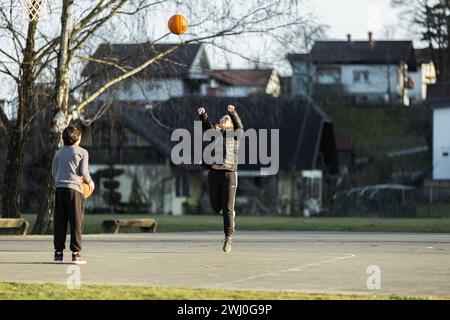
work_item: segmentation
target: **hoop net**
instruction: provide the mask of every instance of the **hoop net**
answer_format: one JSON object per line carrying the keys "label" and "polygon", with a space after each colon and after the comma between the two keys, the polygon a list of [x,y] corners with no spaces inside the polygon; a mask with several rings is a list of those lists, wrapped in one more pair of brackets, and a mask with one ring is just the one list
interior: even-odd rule
{"label": "hoop net", "polygon": [[29,20],[30,21],[38,21],[47,17],[48,14],[47,9],[47,5],[46,7],[47,0],[21,0],[23,11],[24,18]]}

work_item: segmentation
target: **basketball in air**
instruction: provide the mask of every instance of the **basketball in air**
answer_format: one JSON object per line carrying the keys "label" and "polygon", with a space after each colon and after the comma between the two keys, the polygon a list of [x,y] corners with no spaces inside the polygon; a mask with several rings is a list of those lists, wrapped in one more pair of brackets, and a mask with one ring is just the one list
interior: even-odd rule
{"label": "basketball in air", "polygon": [[182,15],[177,14],[171,17],[168,22],[168,27],[171,33],[178,35],[181,35],[185,33],[188,27],[188,22],[186,18]]}

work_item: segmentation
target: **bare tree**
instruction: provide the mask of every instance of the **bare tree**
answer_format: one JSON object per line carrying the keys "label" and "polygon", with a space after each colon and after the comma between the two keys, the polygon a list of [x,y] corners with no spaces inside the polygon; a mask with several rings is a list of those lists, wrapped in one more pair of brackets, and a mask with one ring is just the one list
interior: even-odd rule
{"label": "bare tree", "polygon": [[[0,53],[3,57],[0,61],[0,72],[12,79],[16,84],[18,92],[18,102],[17,119],[13,122],[10,121],[2,109],[0,107],[0,121],[5,129],[5,133],[8,146],[8,151],[6,159],[6,166],[4,172],[4,186],[2,194],[2,217],[9,217],[14,218],[20,216],[20,185],[23,168],[23,158],[32,120],[34,118],[36,110],[33,104],[33,93],[36,76],[37,58],[35,37],[37,32],[37,21],[29,21],[27,33],[23,34],[15,28],[12,10],[8,12],[2,2],[0,6],[0,30],[3,34],[3,38],[10,38],[12,50],[8,53],[3,46],[0,49]],[[14,63],[15,70],[11,67],[11,63]],[[11,1],[9,6],[13,6],[13,1]]]}
{"label": "bare tree", "polygon": [[412,1],[400,0],[391,0],[393,6],[402,8],[402,16],[409,17],[410,27],[415,27],[422,37],[421,40],[426,41],[428,45],[432,58],[433,62],[436,66],[437,76],[439,80],[446,80],[450,79],[450,0],[416,0]]}

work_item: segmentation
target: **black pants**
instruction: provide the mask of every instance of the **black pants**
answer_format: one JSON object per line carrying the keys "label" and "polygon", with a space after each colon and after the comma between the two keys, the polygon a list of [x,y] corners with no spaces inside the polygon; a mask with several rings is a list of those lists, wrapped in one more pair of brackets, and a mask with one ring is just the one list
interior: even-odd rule
{"label": "black pants", "polygon": [[224,226],[224,232],[226,237],[231,236],[234,232],[234,212],[235,200],[237,185],[237,172],[221,170],[210,169],[208,176],[209,192],[211,205],[214,211],[220,212],[222,209]]}
{"label": "black pants", "polygon": [[55,201],[54,224],[54,246],[56,251],[62,252],[65,248],[68,223],[70,226],[70,232],[71,236],[70,241],[70,248],[72,252],[77,252],[81,251],[81,244],[84,221],[84,196],[79,192],[69,188],[56,188]]}

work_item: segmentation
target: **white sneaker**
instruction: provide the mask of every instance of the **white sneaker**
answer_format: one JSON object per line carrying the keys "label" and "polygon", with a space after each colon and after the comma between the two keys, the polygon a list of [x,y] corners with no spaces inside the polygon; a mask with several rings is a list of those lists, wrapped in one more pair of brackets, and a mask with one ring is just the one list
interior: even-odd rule
{"label": "white sneaker", "polygon": [[232,248],[232,241],[231,237],[226,237],[224,241],[223,250],[223,251],[227,253],[231,252]]}

